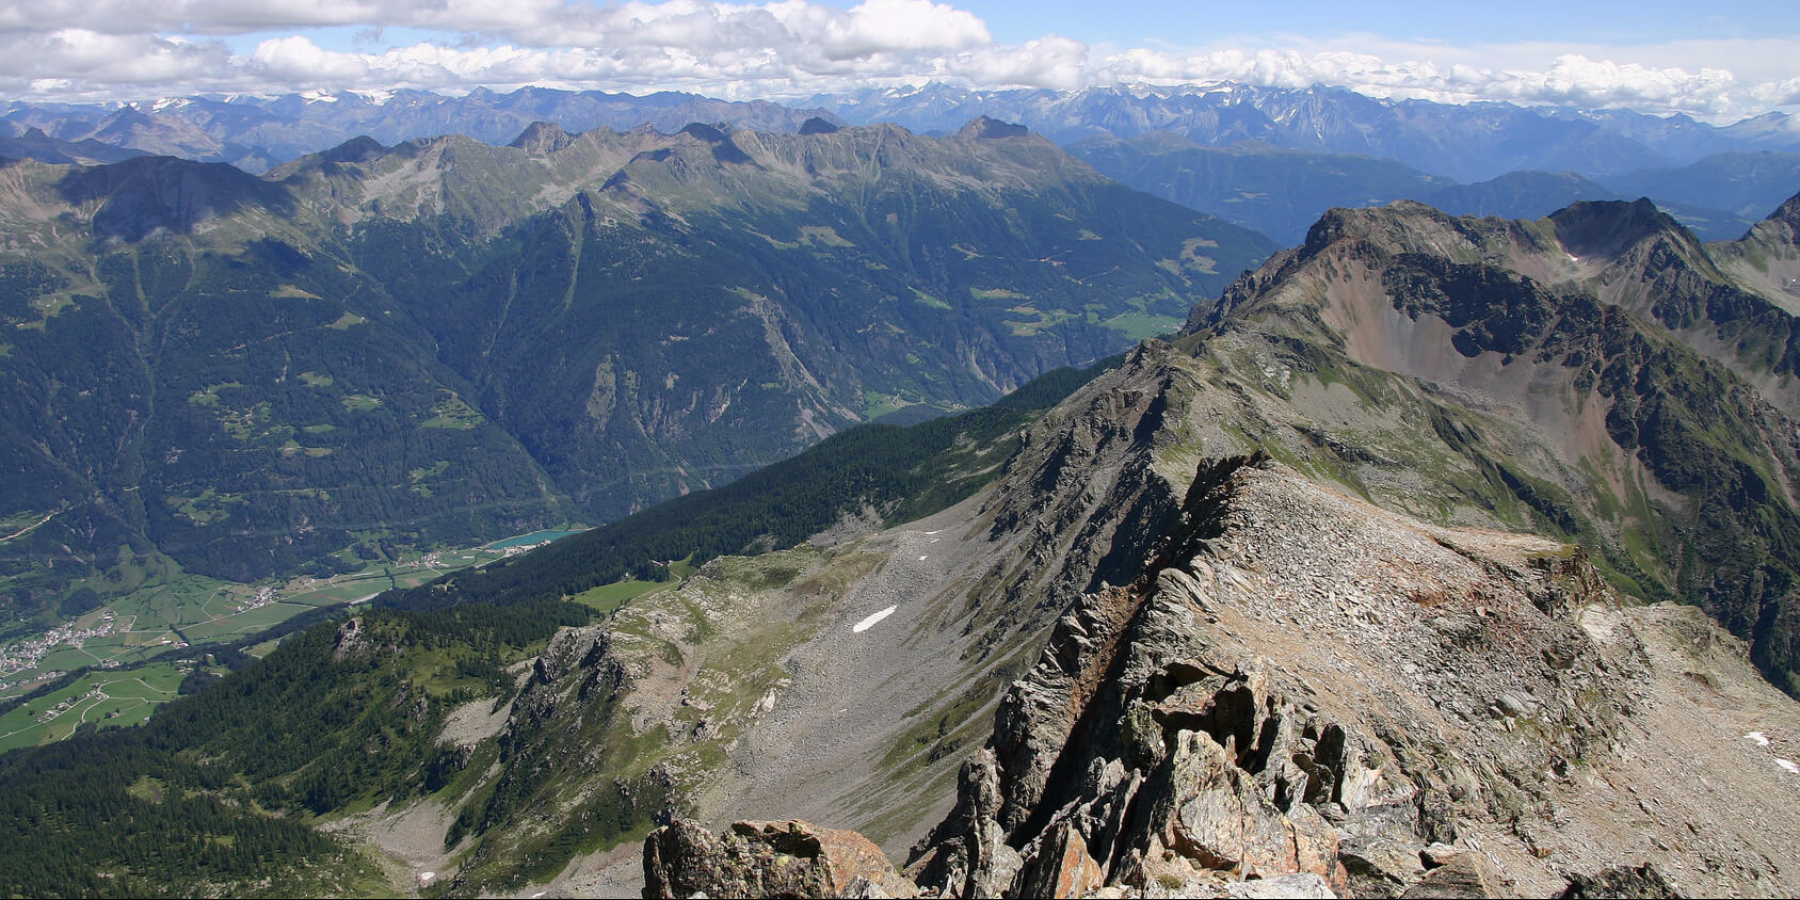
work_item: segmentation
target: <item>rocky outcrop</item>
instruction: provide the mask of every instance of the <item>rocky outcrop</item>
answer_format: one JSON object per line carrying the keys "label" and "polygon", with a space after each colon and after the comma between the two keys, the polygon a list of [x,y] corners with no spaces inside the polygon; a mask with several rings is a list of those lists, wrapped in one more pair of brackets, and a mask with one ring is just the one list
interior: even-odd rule
{"label": "rocky outcrop", "polygon": [[[1087,594],[1058,622],[1036,665],[1006,693],[990,743],[962,765],[955,808],[912,850],[903,878],[856,880],[847,861],[816,870],[832,843],[794,837],[812,826],[738,825],[722,839],[678,822],[645,844],[651,896],[872,895],[871,891],[938,897],[1502,897],[1781,893],[1788,881],[1780,836],[1796,815],[1766,798],[1789,786],[1775,765],[1734,774],[1741,748],[1705,742],[1715,710],[1694,689],[1747,699],[1762,715],[1800,725],[1792,704],[1754,676],[1738,643],[1691,610],[1625,608],[1578,550],[1528,535],[1432,527],[1322,487],[1260,456],[1203,463],[1178,514],[1135,581]],[[1694,764],[1710,773],[1704,789],[1670,776]],[[1668,881],[1644,859],[1682,866],[1684,882]],[[1637,819],[1620,807],[1628,799],[1650,815]],[[1753,810],[1756,826],[1731,809]]]}
{"label": "rocky outcrop", "polygon": [[1590,876],[1576,875],[1560,898],[1564,900],[1622,900],[1627,897],[1642,900],[1674,900],[1682,896],[1653,865],[1646,864],[1635,868],[1621,867],[1607,869]]}
{"label": "rocky outcrop", "polygon": [[[1255,446],[1281,441],[1283,459],[1320,460],[1376,502],[1429,518],[1567,535],[1604,554],[1619,586],[1642,599],[1681,599],[1702,607],[1753,647],[1753,658],[1772,681],[1793,691],[1790,673],[1800,666],[1799,572],[1800,464],[1792,436],[1800,403],[1800,308],[1795,302],[1798,252],[1780,215],[1735,244],[1704,244],[1649,203],[1578,203],[1538,223],[1451,217],[1415,203],[1327,213],[1301,247],[1279,254],[1190,315],[1188,346],[1232,371],[1236,382],[1282,398],[1269,415],[1305,438],[1258,433]],[[1308,403],[1309,385],[1350,384],[1368,403]],[[1403,416],[1431,428],[1414,437],[1390,431],[1382,416]],[[1465,504],[1483,481],[1501,489],[1494,502]],[[1408,410],[1415,390],[1435,409]],[[1523,517],[1505,511],[1517,503],[1530,511]],[[1235,426],[1256,433],[1254,417]],[[1229,361],[1256,358],[1255,368]]]}
{"label": "rocky outcrop", "polygon": [[822,829],[804,821],[736,823],[719,836],[683,819],[653,831],[644,841],[645,898],[683,898],[702,895],[713,898],[789,897],[794,898],[852,897],[913,897],[918,889],[898,874],[877,846],[855,832]]}
{"label": "rocky outcrop", "polygon": [[1647,650],[1626,628],[1599,636],[1582,619],[1618,605],[1580,554],[1529,536],[1435,529],[1320,488],[1262,458],[1239,458],[1203,465],[1160,554],[1133,584],[1088,595],[1060,621],[1037,666],[1011,689],[999,712],[993,744],[964,766],[957,809],[915,850],[906,873],[938,896],[1235,896],[1311,884],[1336,896],[1413,897],[1512,896],[1522,890],[1560,891],[1569,882],[1538,861],[1551,856],[1572,767],[1592,765],[1621,739],[1622,716],[1636,712]]}

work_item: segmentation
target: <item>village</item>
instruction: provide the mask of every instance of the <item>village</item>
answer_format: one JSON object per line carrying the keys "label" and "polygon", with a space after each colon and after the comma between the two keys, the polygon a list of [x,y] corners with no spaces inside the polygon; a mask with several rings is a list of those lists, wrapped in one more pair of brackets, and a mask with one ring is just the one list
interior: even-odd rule
{"label": "village", "polygon": [[279,597],[274,587],[265,585],[257,588],[256,592],[253,597],[230,606],[231,612],[236,613],[249,611],[267,606],[278,601]]}
{"label": "village", "polygon": [[[4,679],[36,667],[51,650],[65,644],[80,650],[86,641],[129,630],[130,620],[120,621],[113,610],[104,610],[95,624],[87,627],[77,627],[73,624],[59,625],[37,636],[0,648],[0,692],[17,686]],[[33,673],[30,681],[40,681],[56,677],[59,673]],[[98,661],[99,667],[108,668],[117,665],[114,660]]]}

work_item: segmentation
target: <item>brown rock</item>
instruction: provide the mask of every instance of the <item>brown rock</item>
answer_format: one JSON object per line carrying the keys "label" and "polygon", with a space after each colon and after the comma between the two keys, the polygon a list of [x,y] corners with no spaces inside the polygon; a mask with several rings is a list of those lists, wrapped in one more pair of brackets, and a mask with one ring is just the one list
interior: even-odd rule
{"label": "brown rock", "polygon": [[1578,875],[1571,879],[1570,885],[1560,896],[1561,900],[1613,900],[1617,898],[1642,898],[1646,900],[1679,900],[1683,895],[1651,865],[1647,864],[1636,868],[1626,867],[1609,868],[1590,876]]}
{"label": "brown rock", "polygon": [[1255,779],[1242,769],[1210,735],[1182,730],[1170,763],[1171,800],[1164,808],[1169,817],[1165,822],[1167,846],[1205,867],[1247,875],[1271,875],[1311,871],[1339,889],[1345,882],[1337,859],[1338,840],[1334,830],[1308,809],[1297,822],[1263,796]]}
{"label": "brown rock", "polygon": [[678,820],[645,837],[645,898],[683,898],[702,893],[711,898],[741,898],[779,896],[802,898],[838,897],[853,893],[863,897],[916,897],[918,888],[898,874],[877,846],[856,832],[818,828],[804,821],[735,823],[725,834],[715,836],[694,823]]}
{"label": "brown rock", "polygon": [[1457,900],[1481,898],[1510,898],[1516,896],[1510,885],[1495,870],[1484,852],[1467,852],[1449,858],[1442,866],[1431,870],[1399,896],[1404,900]]}
{"label": "brown rock", "polygon": [[1019,874],[1013,895],[1024,897],[1059,898],[1081,897],[1103,885],[1106,879],[1104,869],[1091,857],[1083,835],[1066,821],[1058,823],[1038,846],[1038,852],[1028,860]]}

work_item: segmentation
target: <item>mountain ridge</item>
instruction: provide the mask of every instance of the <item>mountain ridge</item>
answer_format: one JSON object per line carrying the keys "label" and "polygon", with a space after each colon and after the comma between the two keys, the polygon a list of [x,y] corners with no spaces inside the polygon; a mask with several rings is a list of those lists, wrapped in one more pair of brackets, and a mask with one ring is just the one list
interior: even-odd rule
{"label": "mountain ridge", "polygon": [[[1131,193],[1033,135],[925,139],[891,126],[784,136],[697,126],[678,132],[535,132],[527,147],[498,147],[463,137],[427,138],[389,147],[364,137],[257,178],[223,165],[148,156],[97,169],[19,162],[0,170],[11,277],[3,314],[17,327],[0,367],[14,374],[9,436],[22,481],[33,484],[0,518],[50,522],[7,547],[11,575],[39,581],[37,604],[84,578],[104,594],[133,589],[112,564],[123,531],[143,567],[165,543],[189,572],[257,580],[324,557],[390,558],[401,545],[499,537],[574,519],[608,520],[675,494],[727,481],[894,406],[979,406],[1045,370],[1111,355],[1144,330],[1174,329],[1192,301],[1275,248],[1258,235]],[[66,401],[94,409],[73,419],[92,448],[58,461],[41,452],[32,431]],[[65,399],[50,385],[73,380],[60,341],[111,346],[111,360]],[[90,530],[61,498],[110,489],[120,510]],[[125,483],[93,486],[91,454],[123,449],[130,463],[108,465]]]}

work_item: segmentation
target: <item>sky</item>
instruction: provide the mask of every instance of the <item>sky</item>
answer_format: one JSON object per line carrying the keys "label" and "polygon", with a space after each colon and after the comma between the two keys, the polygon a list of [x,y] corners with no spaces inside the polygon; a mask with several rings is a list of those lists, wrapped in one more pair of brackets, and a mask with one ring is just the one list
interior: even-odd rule
{"label": "sky", "polygon": [[734,99],[799,100],[818,94],[939,81],[979,89],[1034,87],[1067,90],[1120,83],[1166,85],[1226,80],[1287,87],[1324,84],[1378,96],[1460,102],[1490,100],[1687,114],[1720,124],[1775,110],[1800,111],[1800,3],[1757,0],[1716,5],[1664,2],[1353,3],[1349,2],[1001,2],[997,0],[784,0],[765,4],[678,0],[594,3],[587,0],[0,0],[0,99],[130,102],[199,94],[428,90],[453,93],[528,85],[630,92],[681,90]]}

